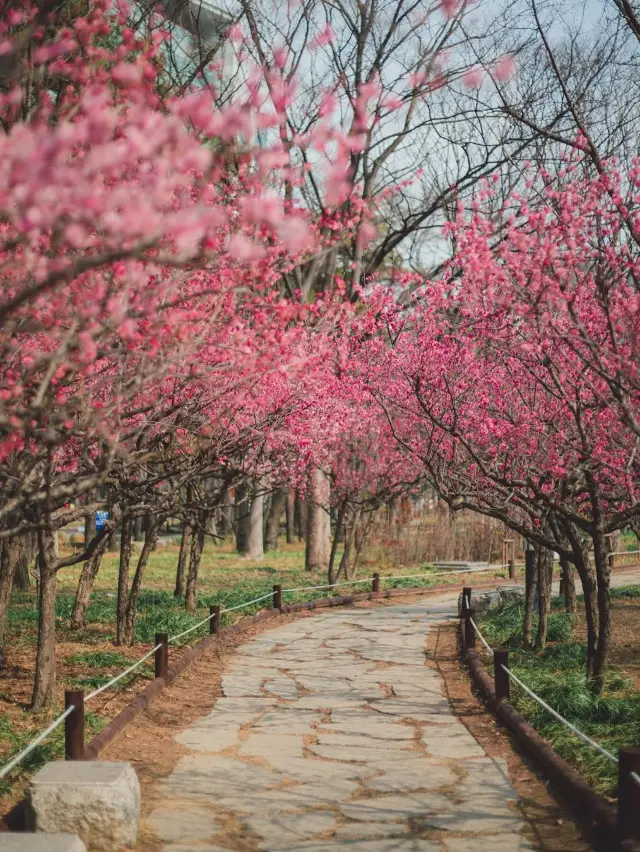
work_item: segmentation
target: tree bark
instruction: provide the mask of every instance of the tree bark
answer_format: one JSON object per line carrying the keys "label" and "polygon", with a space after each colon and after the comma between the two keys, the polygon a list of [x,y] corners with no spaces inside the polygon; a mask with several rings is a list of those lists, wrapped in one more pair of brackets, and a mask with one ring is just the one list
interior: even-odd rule
{"label": "tree bark", "polygon": [[131,553],[131,542],[133,522],[130,516],[126,516],[122,519],[121,528],[120,559],[118,577],[117,604],[116,637],[116,645],[124,645],[126,632],[126,616]]}
{"label": "tree bark", "polygon": [[162,521],[159,516],[155,515],[151,524],[147,526],[143,547],[139,556],[134,577],[126,606],[124,638],[125,644],[129,645],[133,644],[134,636],[137,601],[149,557],[156,544]]}
{"label": "tree bark", "polygon": [[545,548],[538,548],[537,555],[537,564],[538,586],[539,593],[538,598],[538,625],[534,649],[539,652],[546,647],[548,624],[548,619],[551,603],[553,560],[553,553],[549,550]]}
{"label": "tree bark", "polygon": [[597,584],[595,572],[589,562],[588,543],[582,541],[579,534],[572,525],[567,525],[566,531],[573,553],[573,561],[581,581],[584,598],[585,612],[585,619],[587,631],[587,648],[586,671],[588,682],[592,682],[594,674],[597,646],[598,624],[598,613],[596,592]]}
{"label": "tree bark", "polygon": [[107,546],[107,538],[105,537],[96,550],[91,558],[84,562],[83,567],[79,581],[70,624],[72,629],[78,629],[84,627],[86,620],[86,615],[90,601],[93,585],[98,572],[102,558]]}
{"label": "tree bark", "polygon": [[206,520],[201,513],[198,519],[198,525],[192,534],[189,567],[187,579],[185,598],[185,610],[191,614],[195,613],[197,606],[197,582],[201,557],[204,545],[205,537],[205,526]]}
{"label": "tree bark", "polygon": [[[536,589],[536,580],[535,561],[530,565],[526,566],[525,573],[525,609],[523,627],[523,648],[530,650],[533,646],[533,620],[534,604]],[[524,557],[527,558],[527,552]]]}
{"label": "tree bark", "polygon": [[4,643],[6,627],[6,619],[8,606],[18,560],[19,554],[21,550],[21,540],[17,537],[13,537],[0,543],[0,649],[4,649]]}
{"label": "tree bark", "polygon": [[263,541],[264,497],[264,493],[254,493],[250,502],[249,523],[246,557],[250,559],[261,559],[264,554]]}
{"label": "tree bark", "polygon": [[327,572],[329,565],[331,546],[330,521],[329,514],[330,490],[330,481],[326,474],[319,468],[314,468],[310,473],[307,506],[307,530],[305,560],[305,569],[310,572],[315,571]]}
{"label": "tree bark", "polygon": [[296,489],[294,501],[294,520],[295,532],[299,541],[304,541],[306,534],[306,514],[304,501],[301,498],[298,491]]}
{"label": "tree bark", "polygon": [[13,581],[13,588],[22,591],[27,591],[31,586],[31,580],[29,570],[37,545],[36,535],[30,532],[19,538],[16,554],[16,560],[15,571]]}
{"label": "tree bark", "polygon": [[570,614],[575,622],[577,611],[577,603],[575,582],[575,578],[573,572],[573,566],[565,556],[561,555],[560,559],[561,570],[564,586],[565,610]]}
{"label": "tree bark", "polygon": [[597,582],[598,634],[592,677],[592,688],[595,694],[600,695],[604,688],[605,684],[611,635],[610,582],[610,572],[607,549],[603,535],[598,529],[593,538],[594,559]]}
{"label": "tree bark", "polygon": [[174,596],[181,598],[185,596],[185,582],[184,582],[187,557],[190,550],[190,545],[192,533],[191,527],[185,523],[183,530],[176,573],[176,580],[174,592]]}
{"label": "tree bark", "polygon": [[295,495],[292,488],[287,489],[286,507],[286,538],[287,544],[293,544],[295,536],[295,526],[294,522],[295,510]]}
{"label": "tree bark", "polygon": [[132,535],[133,541],[138,542],[143,540],[144,534],[144,520],[142,516],[138,516],[133,520],[132,531]]}
{"label": "tree bark", "polygon": [[249,526],[249,498],[246,485],[241,483],[236,489],[235,517],[236,521],[236,548],[237,552],[244,555],[248,550]]}
{"label": "tree bark", "polygon": [[31,705],[33,710],[39,710],[51,704],[55,696],[56,669],[55,656],[55,630],[56,586],[57,580],[55,550],[53,535],[49,531],[43,530],[39,532],[39,562],[40,576],[38,632],[35,679]]}
{"label": "tree bark", "polygon": [[274,550],[278,550],[278,539],[281,519],[287,504],[289,488],[283,487],[276,490],[272,495],[271,502],[267,516],[264,546],[265,551]]}
{"label": "tree bark", "polygon": [[331,549],[328,570],[328,580],[329,584],[333,584],[336,580],[335,573],[335,561],[338,545],[340,541],[345,539],[344,532],[345,520],[347,505],[346,499],[341,502],[336,521],[336,527]]}

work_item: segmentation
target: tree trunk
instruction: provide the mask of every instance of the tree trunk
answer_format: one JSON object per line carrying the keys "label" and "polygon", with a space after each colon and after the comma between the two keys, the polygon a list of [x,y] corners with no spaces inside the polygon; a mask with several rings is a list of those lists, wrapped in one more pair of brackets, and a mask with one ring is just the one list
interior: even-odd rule
{"label": "tree trunk", "polygon": [[236,488],[236,502],[235,507],[236,529],[236,548],[237,552],[244,555],[248,552],[249,526],[249,500],[246,485],[242,484]]}
{"label": "tree trunk", "polygon": [[259,493],[252,496],[249,515],[249,527],[246,556],[250,559],[261,559],[264,554],[263,544],[264,536],[263,532],[264,504],[264,493]]}
{"label": "tree trunk", "polygon": [[328,581],[330,585],[336,581],[334,568],[336,555],[339,542],[345,538],[344,534],[345,518],[347,506],[347,501],[346,499],[341,502],[337,516],[335,533],[331,548],[328,571]]}
{"label": "tree trunk", "polygon": [[549,550],[545,548],[539,548],[537,552],[537,563],[538,585],[539,594],[538,598],[539,602],[538,612],[539,616],[535,643],[534,647],[536,651],[541,651],[546,647],[549,611],[550,611],[552,586],[553,558],[553,553]]}
{"label": "tree trunk", "polygon": [[116,645],[121,645],[125,643],[126,627],[126,616],[131,553],[131,540],[133,523],[131,517],[126,516],[122,519],[121,528],[120,559],[118,577],[117,604],[116,637]]}
{"label": "tree trunk", "polygon": [[55,659],[55,632],[56,586],[57,579],[54,538],[50,532],[44,530],[39,533],[39,560],[40,578],[38,632],[35,679],[31,705],[33,710],[39,710],[52,703],[55,696],[56,666]]}
{"label": "tree trunk", "polygon": [[191,614],[195,613],[197,606],[197,582],[200,562],[205,540],[205,527],[206,519],[201,512],[198,521],[198,525],[192,535],[190,557],[186,588],[185,601],[185,610]]}
{"label": "tree trunk", "polygon": [[595,566],[597,581],[598,635],[592,678],[592,688],[595,694],[600,695],[604,688],[606,677],[611,634],[610,583],[610,571],[607,550],[604,537],[601,533],[595,533],[593,542]]}
{"label": "tree trunk", "polygon": [[0,649],[4,649],[4,642],[6,627],[6,618],[9,601],[19,555],[22,549],[20,539],[16,536],[0,543]]}
{"label": "tree trunk", "polygon": [[525,566],[525,608],[523,628],[523,647],[526,649],[531,649],[533,645],[533,617],[536,588],[535,554],[530,551],[525,551],[525,557],[526,561]]}
{"label": "tree trunk", "polygon": [[575,581],[572,563],[564,556],[560,555],[561,574],[564,585],[565,611],[570,614],[575,622],[577,611],[577,605]]}
{"label": "tree trunk", "polygon": [[287,544],[293,544],[295,536],[295,495],[292,488],[287,489],[286,507],[286,538]]}
{"label": "tree trunk", "polygon": [[586,627],[587,631],[587,649],[586,672],[589,683],[593,680],[597,647],[598,623],[598,613],[596,592],[597,584],[595,572],[589,561],[588,544],[582,541],[577,531],[571,526],[567,524],[567,534],[573,553],[573,561],[581,581],[584,598]]}
{"label": "tree trunk", "polygon": [[306,531],[306,521],[305,523],[306,514],[304,502],[301,498],[298,491],[296,489],[294,501],[294,522],[295,532],[299,541],[303,541],[305,539]]}
{"label": "tree trunk", "polygon": [[96,550],[91,558],[85,561],[83,567],[79,581],[70,624],[72,629],[77,629],[82,628],[85,624],[87,611],[90,601],[93,585],[99,569],[103,555],[106,549],[107,543],[107,538],[105,537]]}
{"label": "tree trunk", "polygon": [[314,468],[310,475],[307,505],[307,531],[305,561],[305,571],[319,571],[324,573],[328,571],[331,547],[330,520],[329,516],[330,482],[326,474],[319,468]]}
{"label": "tree trunk", "polygon": [[142,541],[144,537],[144,520],[142,516],[138,516],[133,520],[132,531],[132,535],[133,541],[138,542]]}
{"label": "tree trunk", "polygon": [[147,526],[143,547],[139,556],[134,577],[126,606],[124,640],[125,644],[129,645],[133,644],[134,636],[137,601],[149,557],[155,546],[162,522],[159,516],[155,515],[151,524]]}
{"label": "tree trunk", "polygon": [[289,488],[283,487],[276,490],[272,495],[269,511],[267,516],[264,546],[265,551],[274,550],[278,550],[278,539],[282,515],[286,508],[288,498]]}
{"label": "tree trunk", "polygon": [[176,574],[176,580],[174,592],[174,596],[181,598],[185,596],[185,585],[184,580],[187,557],[189,552],[192,533],[191,527],[185,523],[182,535]]}
{"label": "tree trunk", "polygon": [[233,489],[227,489],[224,494],[223,503],[219,508],[218,517],[218,527],[219,535],[224,539],[231,532],[233,520],[234,507],[233,502],[234,500]]}
{"label": "tree trunk", "polygon": [[37,544],[32,533],[28,533],[19,538],[16,554],[16,562],[13,583],[13,588],[19,591],[27,591],[31,586],[31,581],[29,568],[33,559]]}

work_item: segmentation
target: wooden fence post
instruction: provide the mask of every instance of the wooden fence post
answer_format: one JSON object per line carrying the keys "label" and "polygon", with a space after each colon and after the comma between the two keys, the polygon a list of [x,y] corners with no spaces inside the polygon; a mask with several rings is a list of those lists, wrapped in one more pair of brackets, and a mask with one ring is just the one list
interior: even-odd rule
{"label": "wooden fence post", "polygon": [[155,645],[160,647],[156,647],[155,656],[155,677],[166,680],[168,667],[168,633],[155,633]]}
{"label": "wooden fence post", "polygon": [[65,690],[65,710],[72,706],[73,710],[65,719],[65,760],[83,760],[84,756],[84,690]]}
{"label": "wooden fence post", "polygon": [[515,565],[514,560],[512,559],[508,561],[508,567],[509,579],[513,579],[512,580],[516,578]]}
{"label": "wooden fence post", "polygon": [[282,585],[273,585],[273,608],[282,611]]}
{"label": "wooden fence post", "polygon": [[494,677],[496,700],[498,703],[502,700],[510,700],[510,680],[508,674],[501,666],[508,668],[508,652],[505,650],[494,650]]}
{"label": "wooden fence post", "polygon": [[220,623],[221,619],[221,605],[210,605],[210,620],[209,624],[210,628],[210,635],[219,635],[221,627]]}
{"label": "wooden fence post", "polygon": [[372,592],[377,594],[380,590],[380,575],[378,572],[374,572],[373,576],[372,585]]}

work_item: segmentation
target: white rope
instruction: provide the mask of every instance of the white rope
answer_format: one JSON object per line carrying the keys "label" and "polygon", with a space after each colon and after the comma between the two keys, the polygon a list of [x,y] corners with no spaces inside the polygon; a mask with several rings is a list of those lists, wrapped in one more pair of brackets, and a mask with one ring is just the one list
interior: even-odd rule
{"label": "white rope", "polygon": [[640,550],[630,550],[632,551],[627,551],[611,552],[607,555],[612,556],[616,556],[635,555],[640,554]]}
{"label": "white rope", "polygon": [[526,693],[555,718],[563,724],[580,738],[612,762],[617,764],[618,760],[615,756],[589,737],[559,714],[537,695],[512,672],[506,666],[501,665],[501,667],[510,678],[518,684]]}
{"label": "white rope", "polygon": [[191,627],[172,637],[168,638],[168,645],[176,641],[184,636],[189,634],[193,632],[205,624],[208,623],[215,614],[215,612]]}
{"label": "white rope", "polygon": [[95,690],[85,697],[85,703],[91,700],[109,688],[136,669],[161,647],[161,644],[158,644],[132,665],[103,685]]}
{"label": "white rope", "polygon": [[640,785],[640,777],[637,773],[632,771],[630,774],[631,777],[635,784],[636,783],[639,787]]}
{"label": "white rope", "polygon": [[490,566],[483,568],[459,569],[436,572],[416,574],[387,576],[383,575],[379,576],[381,580],[392,580],[418,578],[428,578],[436,576],[444,576],[458,574],[485,573],[491,571],[500,570],[509,567],[508,565],[498,565],[496,566]]}
{"label": "white rope", "polygon": [[472,618],[469,618],[470,622],[474,629],[476,634],[486,649],[490,654],[493,654],[493,650],[484,638],[482,634]]}
{"label": "white rope", "polygon": [[367,577],[361,579],[330,584],[312,586],[282,589],[282,593],[286,593],[304,591],[314,590],[331,589],[337,587],[369,582],[373,581],[374,577]]}
{"label": "white rope", "polygon": [[[274,593],[270,592],[262,596],[235,606],[233,607],[226,608],[221,612],[231,612],[262,601],[272,597]],[[205,620],[210,620],[211,616],[210,617]]]}
{"label": "white rope", "polygon": [[61,716],[55,720],[22,751],[0,769],[0,780],[4,777],[29,754],[52,732],[66,719],[74,709],[74,705],[70,705]]}

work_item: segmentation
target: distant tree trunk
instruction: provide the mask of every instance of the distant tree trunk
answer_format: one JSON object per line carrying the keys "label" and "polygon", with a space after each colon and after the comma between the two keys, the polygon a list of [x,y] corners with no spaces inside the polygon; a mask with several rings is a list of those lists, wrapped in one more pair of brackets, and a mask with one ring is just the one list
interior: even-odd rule
{"label": "distant tree trunk", "polygon": [[29,570],[31,564],[37,547],[37,539],[35,533],[27,533],[17,540],[16,561],[13,583],[13,588],[19,591],[27,591],[31,586],[31,580]]}
{"label": "distant tree trunk", "polygon": [[131,542],[133,522],[130,516],[125,516],[122,521],[121,526],[120,560],[119,565],[117,599],[116,638],[116,645],[124,645],[126,633],[126,616],[131,553]]}
{"label": "distant tree trunk", "polygon": [[260,559],[264,556],[263,540],[264,536],[263,532],[264,512],[264,493],[255,493],[252,497],[250,505],[249,520],[249,526],[246,556],[250,559]]}
{"label": "distant tree trunk", "polygon": [[307,531],[305,561],[305,570],[310,571],[328,572],[331,548],[330,520],[329,515],[330,491],[330,482],[328,477],[320,468],[313,468],[309,480],[309,491],[307,503]]}
{"label": "distant tree trunk", "polygon": [[35,678],[31,705],[33,710],[39,710],[52,703],[55,697],[56,668],[55,657],[55,633],[56,587],[57,582],[55,548],[53,535],[47,530],[41,530],[38,535],[39,541],[39,562],[40,576],[38,632]]}
{"label": "distant tree trunk", "polygon": [[295,535],[295,494],[292,488],[287,489],[286,510],[286,538],[287,544],[293,544]]}
{"label": "distant tree trunk", "polygon": [[278,550],[278,537],[282,515],[286,508],[289,488],[283,487],[276,490],[272,496],[266,523],[264,547],[265,551],[274,550]]}
{"label": "distant tree trunk", "polygon": [[222,505],[220,506],[218,514],[218,530],[219,534],[223,539],[230,534],[232,528],[234,508],[234,490],[229,488],[225,492]]}
{"label": "distant tree trunk", "polygon": [[133,521],[132,530],[132,537],[135,542],[143,541],[144,536],[144,523],[145,519],[141,516],[137,516]]}
{"label": "distant tree trunk", "polygon": [[87,514],[84,519],[84,543],[85,549],[95,537],[97,528],[96,525],[96,513],[92,512]]}
{"label": "distant tree trunk", "polygon": [[184,597],[185,591],[185,571],[187,559],[189,552],[192,533],[191,527],[185,523],[183,529],[176,574],[176,580],[174,592],[174,596],[180,598]]}
{"label": "distant tree trunk", "polygon": [[205,530],[206,518],[199,512],[198,525],[192,534],[189,567],[186,586],[185,603],[185,608],[188,613],[195,613],[197,606],[197,582],[200,564],[205,538]]}
{"label": "distant tree trunk", "polygon": [[124,640],[125,644],[129,645],[133,644],[134,636],[137,601],[148,560],[156,542],[162,521],[159,516],[155,515],[151,524],[147,525],[143,547],[139,556],[134,577],[126,606]]}
{"label": "distant tree trunk", "polygon": [[306,536],[306,509],[305,504],[297,490],[296,489],[294,503],[294,524],[297,537],[299,541],[303,541]]}
{"label": "distant tree trunk", "polygon": [[533,617],[536,586],[535,554],[531,555],[531,552],[525,552],[525,558],[531,560],[526,564],[525,573],[525,608],[523,628],[523,645],[525,649],[531,649],[533,645]]}
{"label": "distant tree trunk", "polygon": [[106,537],[99,545],[92,556],[84,562],[83,567],[79,581],[70,624],[72,629],[77,629],[81,628],[85,625],[87,612],[90,601],[93,585],[99,569],[103,555],[106,549],[107,543]]}
{"label": "distant tree trunk", "polygon": [[14,578],[19,555],[22,549],[20,537],[16,536],[0,543],[0,649],[4,648],[4,642],[6,627],[6,618],[9,600]]}
{"label": "distant tree trunk", "polygon": [[561,575],[563,579],[564,589],[565,608],[566,612],[570,613],[575,622],[577,611],[577,605],[575,581],[573,570],[573,566],[566,556],[562,555],[560,557]]}
{"label": "distant tree trunk", "polygon": [[537,552],[537,564],[538,584],[539,594],[538,598],[539,604],[538,610],[539,618],[534,649],[540,651],[546,647],[548,623],[548,619],[551,602],[552,577],[553,567],[553,553],[546,548],[539,548]]}
{"label": "distant tree trunk", "polygon": [[241,484],[236,489],[236,501],[235,508],[236,530],[236,548],[237,552],[244,555],[248,552],[249,526],[249,499],[246,484]]}
{"label": "distant tree trunk", "polygon": [[340,541],[345,539],[344,530],[347,505],[346,499],[341,502],[337,516],[335,533],[331,548],[328,571],[328,583],[332,584],[336,581],[335,574],[335,561],[338,545]]}

